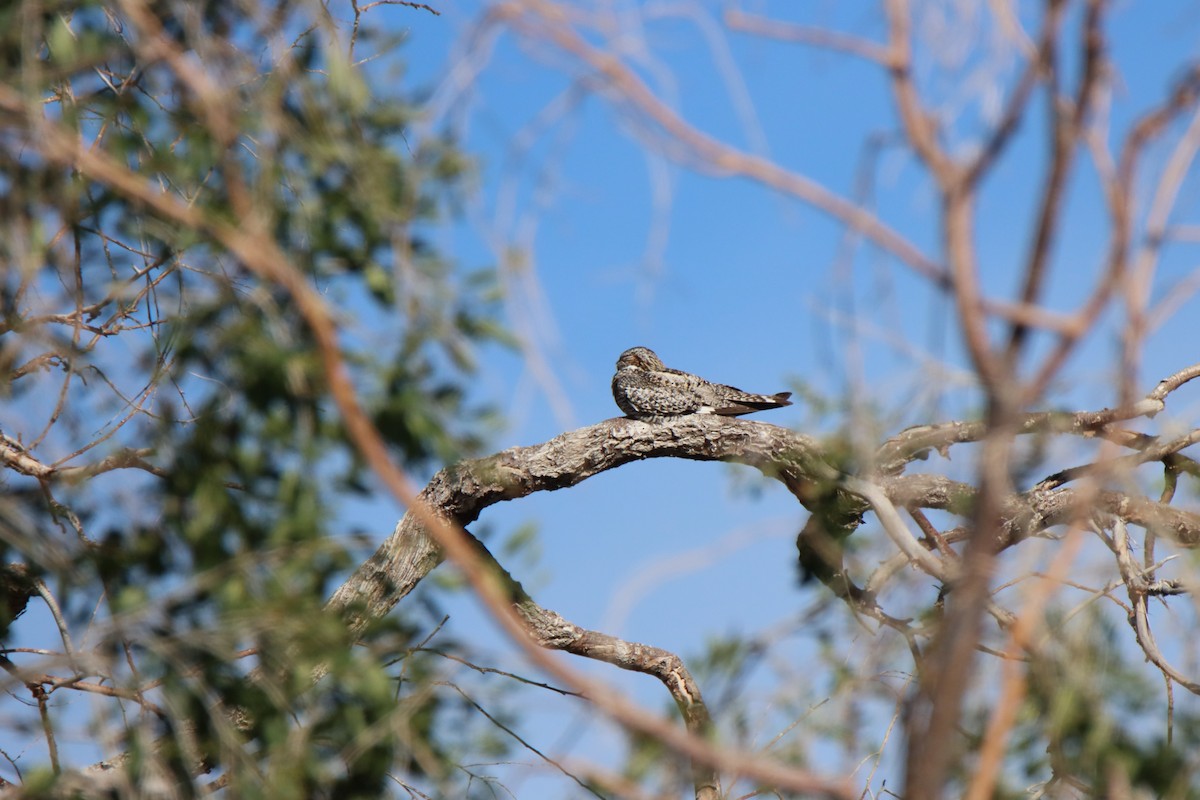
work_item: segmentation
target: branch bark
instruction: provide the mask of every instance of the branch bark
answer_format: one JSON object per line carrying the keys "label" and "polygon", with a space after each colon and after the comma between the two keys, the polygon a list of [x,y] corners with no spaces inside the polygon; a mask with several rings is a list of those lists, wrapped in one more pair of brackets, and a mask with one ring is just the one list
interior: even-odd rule
{"label": "branch bark", "polygon": [[[672,457],[703,461],[733,461],[753,466],[784,483],[797,496],[809,497],[816,481],[836,481],[838,473],[822,460],[817,441],[771,424],[696,414],[667,424],[655,424],[620,418],[568,432],[539,445],[509,449],[486,458],[464,462],[440,471],[419,495],[419,503],[450,524],[465,526],[476,520],[484,509],[496,503],[573,486],[594,475],[631,462],[649,458]],[[443,560],[438,546],[412,512],[405,515],[389,538],[332,596],[329,606],[346,611],[352,630],[359,631],[372,619],[386,614]]]}
{"label": "branch bark", "polygon": [[[670,457],[701,461],[729,461],[748,465],[779,481],[811,512],[835,488],[844,488],[844,476],[824,460],[822,446],[814,439],[768,423],[694,414],[662,425],[618,418],[571,431],[537,445],[511,448],[486,458],[463,462],[440,471],[419,494],[419,503],[451,525],[468,526],[489,506],[540,492],[568,488],[602,472],[642,459]],[[371,620],[385,615],[443,560],[441,551],[412,511],[403,517],[393,532],[332,596],[329,605],[345,612],[353,630],[361,631]],[[1082,492],[1057,487],[1010,494],[1001,505],[1002,523],[995,546],[1001,550],[1054,525],[1066,524],[1078,510]],[[1146,498],[1113,491],[1095,495],[1098,507],[1187,547],[1200,546],[1200,513],[1180,509]],[[934,509],[969,516],[977,495],[974,486],[934,474],[884,475],[874,483],[895,506]],[[1079,430],[1079,423],[1111,419],[1105,412],[1082,412],[1071,415],[1034,415],[1022,431]],[[923,449],[971,439],[972,422],[928,427],[938,435],[919,441]],[[840,521],[854,528],[862,521],[848,516]],[[868,505],[859,495],[858,513]],[[880,451],[896,456],[889,447]]]}

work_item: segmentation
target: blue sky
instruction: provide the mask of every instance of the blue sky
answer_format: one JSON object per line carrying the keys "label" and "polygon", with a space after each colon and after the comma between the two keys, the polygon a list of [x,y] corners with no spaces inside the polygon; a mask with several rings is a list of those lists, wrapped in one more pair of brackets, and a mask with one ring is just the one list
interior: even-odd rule
{"label": "blue sky", "polygon": [[[823,214],[745,180],[697,175],[645,150],[630,134],[626,116],[597,96],[587,96],[560,122],[547,126],[519,156],[510,143],[569,83],[551,60],[505,32],[469,94],[455,105],[466,148],[479,156],[482,199],[462,226],[447,234],[444,243],[466,264],[492,265],[497,257],[478,233],[481,222],[525,246],[545,314],[554,325],[533,328],[574,413],[570,420],[556,419],[546,432],[593,418],[592,402],[608,405],[606,383],[616,354],[633,343],[652,345],[669,362],[743,385],[801,376],[827,392],[842,392],[850,378],[841,315],[871,309],[871,322],[892,329],[888,335],[864,333],[862,380],[911,371],[912,361],[896,354],[894,334],[935,358],[962,365],[951,306],[908,270],[873,250],[861,251],[851,270],[835,262],[842,231]],[[844,196],[852,196],[866,136],[895,129],[892,105],[879,69],[844,56],[725,33],[762,133],[745,129],[695,25],[670,19],[646,25],[645,45],[671,80],[660,80],[690,123],[748,149],[764,141],[766,153]],[[984,283],[996,296],[1013,296],[1045,155],[1040,105],[1033,113],[981,199],[978,236]],[[1154,18],[1125,8],[1114,19],[1114,55],[1122,60],[1112,119],[1115,133],[1165,94],[1171,72],[1197,43],[1197,17],[1181,5],[1162,5]],[[1068,234],[1058,252],[1047,303],[1062,310],[1073,308],[1098,268],[1104,245],[1099,191],[1086,163],[1081,160],[1067,212]],[[875,180],[880,215],[934,257],[938,256],[937,199],[907,153],[893,146],[883,154]],[[414,83],[433,82],[442,73],[456,27],[472,21],[469,4],[432,19],[402,18],[411,33],[407,51]],[[777,4],[766,12],[879,39],[882,25],[876,15],[825,4]],[[514,393],[513,418],[547,418],[544,396]],[[653,17],[652,9],[691,8],[691,4],[617,5]],[[511,191],[521,220],[513,225],[498,207]],[[1163,277],[1181,275],[1191,266],[1187,258],[1164,263]],[[510,389],[508,372],[501,371],[494,388],[501,394]],[[1095,341],[1089,354],[1104,360],[1105,342]],[[944,77],[927,81],[946,94]],[[718,375],[726,364],[740,367],[735,374]],[[973,111],[970,96],[953,104]],[[514,313],[517,326],[532,323]]]}
{"label": "blue sky", "polygon": [[[616,355],[636,343],[654,348],[667,364],[752,390],[773,392],[802,383],[841,406],[823,417],[802,404],[758,418],[817,434],[851,424],[851,400],[881,413],[883,430],[974,414],[980,402],[963,355],[953,304],[906,267],[861,242],[843,259],[844,230],[823,213],[747,180],[694,172],[639,140],[636,121],[595,92],[568,93],[573,76],[560,53],[504,31],[482,59],[486,64],[466,92],[445,83],[482,5],[464,2],[442,14],[391,13],[410,35],[404,51],[413,83],[434,86],[441,114],[431,125],[451,124],[479,160],[478,197],[460,223],[441,233],[441,247],[466,266],[496,265],[496,242],[521,248],[524,267],[510,278],[510,321],[546,365],[540,377],[520,357],[488,351],[482,363],[480,394],[501,406],[513,424],[496,441],[496,449],[542,441],[566,429],[617,415],[608,387]],[[544,605],[585,626],[695,655],[709,636],[760,631],[790,619],[821,600],[821,591],[797,587],[792,540],[805,514],[779,486],[748,493],[745,474],[732,466],[661,461],[628,466],[570,489],[492,508],[482,520],[502,534],[530,521],[538,525],[541,562],[518,576]],[[639,74],[691,123],[742,148],[769,156],[844,196],[854,197],[869,137],[896,131],[894,109],[881,68],[845,55],[755,38],[723,29],[718,3],[624,3],[572,6],[623,21]],[[1013,46],[981,3],[917,60],[922,88],[947,112],[952,148],[965,153],[1004,96],[987,88],[1011,85],[1016,62]],[[1165,96],[1182,63],[1200,49],[1200,11],[1192,3],[1118,4],[1108,26],[1116,68],[1109,140],[1118,142],[1134,119]],[[985,186],[976,222],[982,285],[994,297],[1010,300],[1016,293],[1048,150],[1041,97]],[[1045,298],[1048,307],[1069,312],[1082,300],[1101,268],[1107,234],[1100,183],[1086,158],[1078,160]],[[939,258],[938,202],[925,173],[906,150],[893,144],[880,149],[872,174],[872,202],[884,219],[930,255]],[[1115,402],[1118,308],[1081,347],[1045,401],[1052,407],[1099,408]],[[748,10],[881,41],[884,21],[875,5],[763,2]],[[1152,337],[1138,385],[1148,391],[1161,376],[1197,360],[1196,302],[1191,300]],[[1152,296],[1166,297],[1196,268],[1197,247],[1183,244],[1166,252]],[[658,687],[601,668],[597,673],[631,687],[650,705],[666,705]],[[1185,180],[1173,223],[1197,220],[1197,181]],[[1195,393],[1181,392],[1168,412],[1183,424],[1196,418]],[[1138,191],[1143,200],[1167,150],[1151,149]],[[779,649],[790,658],[810,658],[815,643],[803,634]],[[925,31],[953,4],[919,4]],[[489,624],[463,608],[452,624],[469,631]],[[970,460],[961,459],[935,468],[966,471]],[[1080,9],[1073,3],[1066,27],[1077,28]],[[1073,53],[1064,68],[1072,81],[1079,70]],[[1024,24],[1032,30],[1029,4],[1020,4]],[[725,58],[738,66],[735,74],[717,67]]]}

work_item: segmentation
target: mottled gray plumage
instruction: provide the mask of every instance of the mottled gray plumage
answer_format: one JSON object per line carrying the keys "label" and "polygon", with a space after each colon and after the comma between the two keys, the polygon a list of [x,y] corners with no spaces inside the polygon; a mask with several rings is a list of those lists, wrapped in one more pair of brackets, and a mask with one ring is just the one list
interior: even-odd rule
{"label": "mottled gray plumage", "polygon": [[616,403],[627,416],[643,420],[697,413],[710,413],[728,416],[737,416],[767,409],[791,405],[789,392],[766,395],[748,393],[734,387],[712,383],[698,376],[666,367],[654,352],[644,347],[634,347],[623,352],[617,361],[616,372],[612,380],[612,390]]}

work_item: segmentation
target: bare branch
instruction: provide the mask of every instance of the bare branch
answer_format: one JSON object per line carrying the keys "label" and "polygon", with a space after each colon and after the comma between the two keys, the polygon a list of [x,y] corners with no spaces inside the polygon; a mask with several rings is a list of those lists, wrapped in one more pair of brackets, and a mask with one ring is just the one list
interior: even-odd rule
{"label": "bare branch", "polygon": [[724,12],[723,21],[728,27],[737,31],[787,42],[798,43],[850,54],[885,66],[889,66],[891,53],[885,45],[865,39],[821,28],[803,25],[747,13],[737,8],[729,8]]}
{"label": "bare branch", "polygon": [[[1166,396],[1200,374],[1200,365],[1193,365],[1162,380],[1144,399],[1125,407],[1081,412],[1039,412],[1027,414],[1019,418],[1014,425],[1016,435],[1050,432],[1069,433],[1082,436],[1110,435],[1106,428],[1113,423],[1143,417],[1153,417],[1164,409]],[[925,458],[931,450],[946,455],[948,448],[955,444],[981,441],[990,433],[987,424],[978,421],[942,423],[909,428],[892,437],[876,450],[874,467],[884,474],[898,474],[912,460]],[[1119,437],[1113,440],[1126,446],[1142,448],[1146,445],[1141,440]]]}
{"label": "bare branch", "polygon": [[375,0],[357,9],[364,12],[378,6],[391,5],[410,7],[416,9],[425,10],[437,16],[442,15],[439,11],[426,4],[414,2],[410,0]]}
{"label": "bare branch", "polygon": [[1134,609],[1134,623],[1138,643],[1150,661],[1162,671],[1165,676],[1195,694],[1200,694],[1200,683],[1185,676],[1172,666],[1161,653],[1149,624],[1147,598],[1150,593],[1141,568],[1137,563],[1129,546],[1126,526],[1123,520],[1117,518],[1113,523],[1113,545],[1117,563]]}
{"label": "bare branch", "polygon": [[945,269],[869,211],[800,174],[786,170],[771,160],[736,149],[696,129],[660,100],[633,71],[607,51],[592,45],[568,25],[559,7],[545,2],[527,0],[500,4],[491,10],[493,19],[506,22],[539,39],[551,41],[566,52],[578,58],[602,79],[602,83],[618,102],[632,106],[690,152],[702,164],[723,174],[741,175],[798,198],[860,232],[874,243],[941,287],[948,288],[950,279]]}
{"label": "bare branch", "polygon": [[1039,577],[1032,591],[1027,593],[1024,605],[1010,628],[1010,646],[1002,667],[1001,697],[994,707],[980,750],[979,764],[966,796],[967,800],[985,800],[992,797],[996,780],[1001,771],[1006,744],[1026,694],[1027,682],[1023,660],[1017,654],[1036,650],[1035,635],[1044,625],[1044,611],[1052,593],[1062,586],[1068,572],[1078,555],[1083,537],[1078,527],[1068,536],[1067,545],[1059,550],[1046,575]]}
{"label": "bare branch", "polygon": [[166,472],[144,460],[154,452],[150,449],[124,449],[91,464],[75,466],[48,465],[33,457],[19,442],[0,432],[0,462],[19,473],[45,481],[60,480],[70,482],[78,482],[109,471],[132,468],[140,469],[163,478]]}
{"label": "bare branch", "polygon": [[953,580],[952,562],[945,562],[921,545],[908,529],[895,507],[885,493],[877,486],[868,481],[848,476],[843,482],[848,489],[864,497],[871,505],[884,530],[902,553],[930,575],[945,583]]}
{"label": "bare branch", "polygon": [[[1046,356],[1030,385],[1031,392],[1040,392],[1058,372],[1084,332],[1090,329],[1124,279],[1128,267],[1130,246],[1135,228],[1135,209],[1132,200],[1133,187],[1137,186],[1137,166],[1145,150],[1165,129],[1171,121],[1195,103],[1200,95],[1200,67],[1192,67],[1177,84],[1165,101],[1139,118],[1125,140],[1117,163],[1104,182],[1111,226],[1104,273],[1077,314],[1079,335],[1062,335],[1050,354]],[[1123,353],[1122,382],[1119,400],[1123,404],[1132,401],[1133,389],[1129,382],[1136,379],[1134,354],[1128,350],[1128,339]],[[1092,148],[1106,158],[1107,153],[1093,135]],[[1097,162],[1102,172],[1109,172],[1109,166],[1097,156]]]}
{"label": "bare branch", "polygon": [[909,9],[907,0],[889,0],[885,5],[888,21],[888,63],[893,91],[901,121],[909,142],[919,157],[928,167],[943,193],[948,192],[959,178],[957,167],[938,141],[939,133],[934,119],[923,107],[915,85],[912,73],[912,52]]}
{"label": "bare branch", "polygon": [[[443,519],[461,527],[472,523],[485,508],[495,503],[573,486],[597,474],[633,461],[664,456],[706,461],[734,460],[757,467],[786,484],[793,493],[805,493],[814,481],[836,481],[839,474],[821,460],[817,441],[773,425],[736,419],[716,419],[708,415],[695,415],[660,425],[619,418],[565,433],[542,444],[509,449],[488,458],[464,462],[437,473],[420,495],[420,502]],[[356,631],[369,619],[384,615],[442,560],[437,543],[426,533],[422,520],[407,513],[393,533],[330,599],[333,608],[356,609],[351,625]]]}
{"label": "bare branch", "polygon": [[[667,688],[680,711],[689,734],[700,739],[711,739],[714,732],[710,715],[701,695],[700,688],[683,662],[676,654],[656,647],[623,640],[601,632],[585,629],[540,606],[496,560],[483,544],[475,538],[474,543],[482,562],[503,585],[519,615],[525,622],[531,635],[539,646],[605,662],[626,670],[647,674],[656,678]],[[696,800],[715,800],[721,796],[719,774],[706,763],[693,761],[692,768]]]}
{"label": "bare branch", "polygon": [[[1103,3],[1091,0],[1081,34],[1084,44],[1084,65],[1074,102],[1069,104],[1060,96],[1057,57],[1057,39],[1065,3],[1053,2],[1048,5],[1039,55],[1039,67],[1048,71],[1048,101],[1051,126],[1051,156],[1047,174],[1042,183],[1042,193],[1035,223],[1035,233],[1025,265],[1024,280],[1021,298],[1024,303],[1033,304],[1037,302],[1047,274],[1047,262],[1054,237],[1058,232],[1062,203],[1090,104],[1093,86],[1099,77],[1103,38],[1101,27]],[[1014,365],[1026,338],[1029,328],[1018,323],[1011,328],[1006,358]]]}

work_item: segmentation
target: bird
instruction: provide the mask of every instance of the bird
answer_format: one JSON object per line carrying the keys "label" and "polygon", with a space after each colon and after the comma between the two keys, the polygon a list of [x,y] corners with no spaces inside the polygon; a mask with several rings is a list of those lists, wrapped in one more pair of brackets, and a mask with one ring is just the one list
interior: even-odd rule
{"label": "bird", "polygon": [[612,392],[617,405],[628,417],[648,421],[660,421],[664,418],[692,414],[714,414],[726,416],[738,416],[758,411],[791,405],[790,392],[782,392],[770,395],[748,393],[731,386],[714,383],[693,374],[666,367],[657,355],[649,348],[638,346],[626,350],[619,356],[612,382]]}

